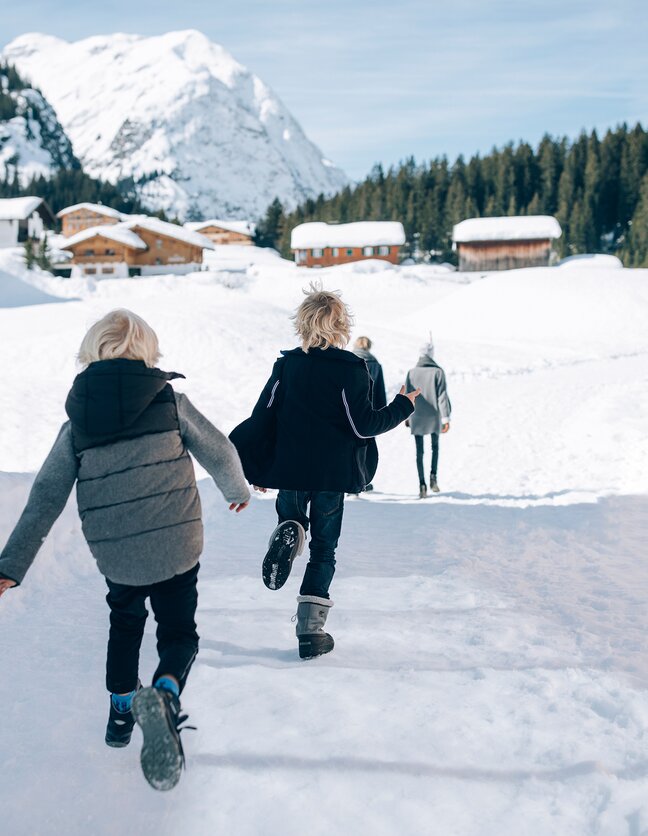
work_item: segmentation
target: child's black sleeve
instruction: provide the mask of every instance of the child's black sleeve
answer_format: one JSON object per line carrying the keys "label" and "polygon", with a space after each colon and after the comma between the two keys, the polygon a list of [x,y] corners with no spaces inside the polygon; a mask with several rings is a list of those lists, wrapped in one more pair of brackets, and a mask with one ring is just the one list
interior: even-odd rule
{"label": "child's black sleeve", "polygon": [[414,406],[406,396],[398,394],[391,403],[379,410],[374,410],[370,401],[368,383],[366,373],[353,371],[341,393],[342,401],[351,429],[358,438],[370,438],[389,431],[405,420],[414,410]]}

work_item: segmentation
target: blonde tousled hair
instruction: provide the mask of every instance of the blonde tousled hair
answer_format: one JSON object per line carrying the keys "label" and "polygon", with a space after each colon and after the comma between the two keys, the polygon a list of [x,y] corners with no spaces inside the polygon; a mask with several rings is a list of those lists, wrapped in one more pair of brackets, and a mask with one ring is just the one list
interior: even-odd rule
{"label": "blonde tousled hair", "polygon": [[307,353],[310,348],[320,348],[325,349],[331,346],[344,349],[350,340],[350,334],[353,321],[350,311],[337,293],[323,290],[321,286],[311,282],[310,288],[304,291],[306,297],[297,310],[293,317],[296,333],[300,338],[303,351]]}
{"label": "blonde tousled hair", "polygon": [[78,362],[85,367],[96,361],[121,358],[126,359],[141,360],[149,367],[155,367],[161,356],[158,339],[154,330],[141,317],[126,309],[117,309],[110,312],[91,326],[82,341],[78,354]]}

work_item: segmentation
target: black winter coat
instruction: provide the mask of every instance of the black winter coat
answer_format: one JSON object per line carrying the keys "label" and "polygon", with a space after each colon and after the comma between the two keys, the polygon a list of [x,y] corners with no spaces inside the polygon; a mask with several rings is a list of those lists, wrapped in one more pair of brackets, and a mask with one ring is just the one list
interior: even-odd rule
{"label": "black winter coat", "polygon": [[372,384],[364,361],[350,352],[330,347],[326,349],[310,349],[307,354],[300,348],[284,352],[277,361],[250,418],[234,429],[230,436],[239,453],[245,474],[251,483],[263,487],[289,490],[359,492],[373,479],[378,464],[378,452],[374,437],[394,428],[411,414],[414,408],[407,396],[399,395],[381,410],[374,410],[371,403]]}
{"label": "black winter coat", "polygon": [[366,363],[369,374],[373,382],[372,397],[372,404],[375,409],[381,409],[387,404],[386,391],[382,366],[375,356],[367,350],[363,349],[355,349],[354,352],[359,358],[363,359]]}

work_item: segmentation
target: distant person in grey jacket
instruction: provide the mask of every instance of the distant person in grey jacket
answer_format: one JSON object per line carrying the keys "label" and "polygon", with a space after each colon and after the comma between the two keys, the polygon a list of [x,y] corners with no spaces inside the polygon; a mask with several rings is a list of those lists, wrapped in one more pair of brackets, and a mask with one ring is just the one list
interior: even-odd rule
{"label": "distant person in grey jacket", "polygon": [[432,455],[430,475],[430,489],[437,494],[439,489],[437,481],[439,450],[439,434],[448,432],[450,425],[451,406],[447,391],[445,374],[443,370],[434,360],[434,346],[431,340],[421,349],[421,355],[416,366],[408,372],[406,383],[407,391],[412,391],[417,388],[421,388],[421,394],[415,404],[415,410],[407,423],[416,442],[416,459],[419,481],[419,496],[424,499],[428,494],[423,461],[424,453],[424,437],[430,434]]}
{"label": "distant person in grey jacket", "polygon": [[[0,555],[0,595],[23,580],[46,536],[63,510],[74,485],[84,536],[107,584],[110,625],[105,683],[111,695],[105,742],[115,748],[129,744],[135,720],[141,725],[144,737],[141,761],[146,779],[156,789],[171,789],[178,781],[184,762],[179,733],[184,720],[178,700],[199,647],[195,620],[199,560],[203,545],[202,511],[189,450],[212,477],[232,509],[239,512],[247,506],[250,496],[237,452],[232,444],[181,394],[175,393],[168,381],[184,376],[155,368],[160,356],[157,335],[146,322],[128,310],[114,310],[90,328],[82,342],[78,358],[84,369],[75,379],[65,404],[68,417],[33,484],[26,507]],[[147,596],[156,620],[159,663],[150,688],[141,688],[138,675],[139,653],[147,614]]]}

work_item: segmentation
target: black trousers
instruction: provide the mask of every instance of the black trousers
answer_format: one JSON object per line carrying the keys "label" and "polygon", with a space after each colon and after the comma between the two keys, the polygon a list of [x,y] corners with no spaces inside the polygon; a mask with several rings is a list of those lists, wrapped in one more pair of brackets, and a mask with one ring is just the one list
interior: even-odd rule
{"label": "black trousers", "polygon": [[[426,483],[423,461],[424,451],[424,436],[420,435],[415,435],[416,451],[416,461],[420,486]],[[439,433],[430,433],[431,440],[432,460],[430,474],[436,477],[437,471],[439,452]]]}
{"label": "black trousers", "polygon": [[139,654],[148,612],[144,602],[148,596],[157,624],[157,645],[159,664],[153,676],[153,683],[162,675],[171,675],[177,679],[182,692],[189,671],[197,654],[199,638],[196,630],[195,615],[197,604],[197,577],[199,569],[199,563],[193,569],[165,581],[144,586],[121,585],[106,579],[109,590],[106,599],[110,609],[110,629],[107,653],[106,686],[111,693],[125,693],[135,690],[138,680]]}
{"label": "black trousers", "polygon": [[335,553],[341,531],[344,506],[344,493],[336,492],[280,490],[276,501],[276,508],[279,522],[290,520],[299,521],[306,531],[311,530],[311,537],[309,545],[310,555],[300,590],[300,594],[329,598],[329,589],[335,570]]}

